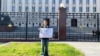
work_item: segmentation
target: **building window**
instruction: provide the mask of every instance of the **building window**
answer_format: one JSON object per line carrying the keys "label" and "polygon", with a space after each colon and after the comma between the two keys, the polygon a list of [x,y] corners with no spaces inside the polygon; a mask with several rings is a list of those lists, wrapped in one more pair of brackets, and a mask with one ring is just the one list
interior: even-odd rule
{"label": "building window", "polygon": [[82,19],[82,14],[80,14],[80,19]]}
{"label": "building window", "polygon": [[52,0],[52,3],[55,4],[55,0]]}
{"label": "building window", "polygon": [[12,0],[12,3],[15,3],[15,0]]}
{"label": "building window", "polygon": [[32,0],[32,4],[36,3],[35,2],[35,0]]}
{"label": "building window", "polygon": [[86,7],[86,12],[89,12],[89,7]]}
{"label": "building window", "polygon": [[39,7],[39,12],[42,12],[42,7]]}
{"label": "building window", "polygon": [[59,0],[59,4],[63,3],[62,2],[62,0]]}
{"label": "building window", "polygon": [[19,6],[19,12],[22,12],[22,6]]}
{"label": "building window", "polygon": [[26,4],[28,4],[28,1],[30,0],[25,0]]}
{"label": "building window", "polygon": [[93,7],[93,12],[96,12],[96,7]]}
{"label": "building window", "polygon": [[94,27],[96,27],[96,24],[94,24]]}
{"label": "building window", "polygon": [[47,6],[46,8],[45,6],[45,12],[48,12],[49,11]]}
{"label": "building window", "polygon": [[35,12],[35,7],[32,7],[32,12]]}
{"label": "building window", "polygon": [[19,26],[21,26],[21,23],[19,23]]}
{"label": "building window", "polygon": [[45,0],[45,4],[48,4],[48,1],[50,0]]}
{"label": "building window", "polygon": [[66,12],[69,12],[69,7],[66,7]]}
{"label": "building window", "polygon": [[52,12],[55,12],[55,7],[52,7]]}
{"label": "building window", "polygon": [[93,4],[96,4],[96,0],[93,0]]}
{"label": "building window", "polygon": [[15,6],[12,6],[12,12],[15,12]]}
{"label": "building window", "polygon": [[96,15],[94,15],[93,18],[96,19]]}
{"label": "building window", "polygon": [[89,24],[87,22],[87,27],[89,27]]}
{"label": "building window", "polygon": [[71,3],[76,4],[76,0],[72,0],[74,1]]}
{"label": "building window", "polygon": [[22,2],[22,0],[19,0],[19,4],[23,3]]}
{"label": "building window", "polygon": [[86,4],[89,4],[90,0],[86,0]]}
{"label": "building window", "polygon": [[79,0],[79,4],[82,4],[82,1],[84,0]]}
{"label": "building window", "polygon": [[89,18],[89,14],[87,14],[87,20]]}
{"label": "building window", "polygon": [[72,9],[72,12],[75,12],[76,10],[76,8],[74,6]]}
{"label": "building window", "polygon": [[28,12],[29,9],[27,5],[25,8],[25,12]]}
{"label": "building window", "polygon": [[71,19],[71,27],[77,27],[77,19]]}
{"label": "building window", "polygon": [[39,4],[42,4],[42,0],[39,0]]}
{"label": "building window", "polygon": [[69,0],[66,0],[66,4],[69,4]]}
{"label": "building window", "polygon": [[79,12],[82,12],[82,7],[79,7]]}

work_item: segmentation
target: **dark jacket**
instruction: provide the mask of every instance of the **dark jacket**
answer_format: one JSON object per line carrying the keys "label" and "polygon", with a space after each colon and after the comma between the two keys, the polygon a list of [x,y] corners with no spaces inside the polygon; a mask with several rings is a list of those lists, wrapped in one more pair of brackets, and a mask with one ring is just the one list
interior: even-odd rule
{"label": "dark jacket", "polygon": [[[40,28],[44,28],[42,25]],[[49,26],[44,27],[47,28],[49,28]]]}

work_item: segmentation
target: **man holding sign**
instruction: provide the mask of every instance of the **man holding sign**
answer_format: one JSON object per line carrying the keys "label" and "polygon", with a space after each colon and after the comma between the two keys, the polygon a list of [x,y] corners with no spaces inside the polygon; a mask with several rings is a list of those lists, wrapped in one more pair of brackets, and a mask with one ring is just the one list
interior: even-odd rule
{"label": "man holding sign", "polygon": [[41,38],[41,42],[42,46],[41,45],[42,48],[42,50],[41,53],[42,51],[41,55],[44,56],[48,56],[48,48],[49,38],[52,38],[53,36],[53,28],[49,28],[49,19],[44,19],[43,22],[43,26],[40,28],[39,29],[40,33],[39,31],[39,37]]}

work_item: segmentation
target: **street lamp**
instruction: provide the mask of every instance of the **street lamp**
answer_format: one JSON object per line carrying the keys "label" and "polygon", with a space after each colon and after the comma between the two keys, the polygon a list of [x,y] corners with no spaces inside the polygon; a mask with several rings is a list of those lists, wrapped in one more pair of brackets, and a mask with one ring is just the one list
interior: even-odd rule
{"label": "street lamp", "polygon": [[12,27],[14,26],[10,23],[9,22],[8,27],[12,28],[10,27]]}
{"label": "street lamp", "polygon": [[65,8],[65,7],[64,3],[61,3],[60,6],[60,8]]}

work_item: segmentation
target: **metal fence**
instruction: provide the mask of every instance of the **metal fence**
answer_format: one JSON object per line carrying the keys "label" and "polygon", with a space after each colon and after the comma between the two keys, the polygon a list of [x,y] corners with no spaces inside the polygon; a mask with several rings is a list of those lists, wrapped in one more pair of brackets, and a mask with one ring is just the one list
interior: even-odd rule
{"label": "metal fence", "polygon": [[[58,32],[58,13],[40,13],[24,12],[0,12],[0,41],[17,41],[15,40],[22,41],[28,41],[39,40],[39,33],[38,29],[41,25],[42,26],[43,17],[44,18],[49,18],[50,20],[50,27],[54,28],[54,32]],[[98,36],[100,36],[99,23],[100,25],[99,21],[100,22],[99,18],[100,20],[100,13],[66,13],[66,40],[69,41],[89,41],[87,42],[92,41],[100,41],[100,37]],[[58,40],[58,36],[56,39],[51,39],[54,40]]]}
{"label": "metal fence", "polygon": [[[50,28],[51,26],[54,30],[54,32],[57,32],[58,27],[57,23],[58,15],[57,13],[39,13],[25,12],[1,12],[0,15],[1,19],[0,17],[0,41],[18,41],[16,40],[21,41],[29,41],[33,40],[31,41],[35,40],[39,40],[39,33],[38,29],[41,25],[42,27],[42,22],[44,18],[49,18],[50,22]],[[51,40],[55,40],[57,39],[53,39]]]}
{"label": "metal fence", "polygon": [[67,37],[67,41],[100,41],[100,36],[99,38],[100,34],[100,31],[99,28],[100,30],[99,26],[100,22],[99,24],[100,20],[98,19],[100,19],[99,15],[100,17],[100,13],[68,13],[66,14],[67,22],[67,34],[66,32]]}

